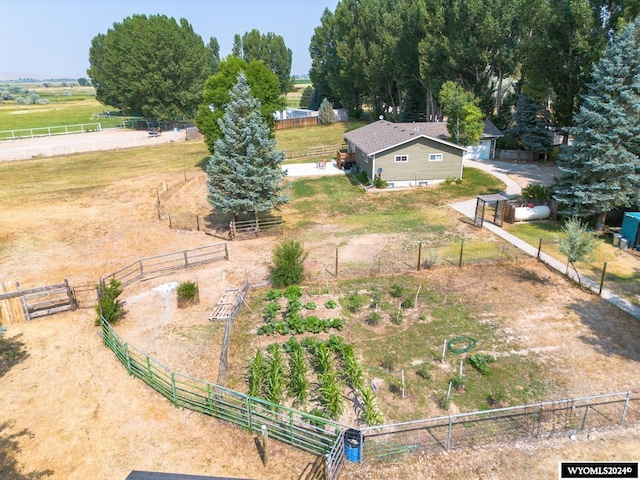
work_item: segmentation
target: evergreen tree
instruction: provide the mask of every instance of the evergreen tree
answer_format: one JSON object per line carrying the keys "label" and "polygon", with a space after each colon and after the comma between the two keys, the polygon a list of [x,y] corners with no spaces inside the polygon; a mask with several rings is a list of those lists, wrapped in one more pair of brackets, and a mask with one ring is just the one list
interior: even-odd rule
{"label": "evergreen tree", "polygon": [[307,86],[302,92],[302,94],[300,100],[300,105],[299,103],[300,108],[309,108],[310,101],[312,96],[314,92],[314,90],[312,86]]}
{"label": "evergreen tree", "polygon": [[251,93],[246,76],[241,72],[230,92],[230,100],[225,109],[223,117],[218,121],[222,134],[215,142],[213,155],[210,156],[207,168],[208,180],[208,200],[215,209],[230,216],[233,221],[237,214],[253,212],[257,220],[258,213],[272,210],[277,205],[288,201],[287,196],[282,194],[282,180],[285,174],[280,167],[285,158],[284,151],[276,151],[276,141],[270,135],[270,131],[261,114],[260,103]]}
{"label": "evergreen tree", "polygon": [[320,124],[329,124],[335,122],[335,116],[332,105],[325,97],[322,102],[318,111],[318,119]]}
{"label": "evergreen tree", "polygon": [[514,125],[510,131],[520,139],[523,149],[542,155],[546,156],[553,146],[553,143],[550,131],[550,113],[544,104],[536,102],[530,97],[523,93],[519,93],[517,101],[514,116]]}
{"label": "evergreen tree", "polygon": [[602,58],[594,68],[589,94],[584,97],[583,104],[575,118],[575,126],[570,131],[574,138],[574,145],[563,150],[558,165],[563,175],[555,189],[555,197],[568,215],[597,215],[596,230],[604,228],[607,213],[615,208],[628,207],[640,201],[640,124],[639,120],[640,110],[640,19],[636,19],[609,43]]}

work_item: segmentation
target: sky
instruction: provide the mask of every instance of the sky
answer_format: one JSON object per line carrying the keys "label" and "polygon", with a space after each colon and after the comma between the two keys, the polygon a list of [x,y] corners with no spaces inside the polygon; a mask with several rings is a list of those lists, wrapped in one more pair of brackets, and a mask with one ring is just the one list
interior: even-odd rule
{"label": "sky", "polygon": [[176,19],[185,18],[206,44],[212,36],[219,41],[221,59],[230,54],[235,34],[243,34],[255,28],[264,34],[272,32],[283,37],[287,47],[292,50],[292,75],[307,75],[311,64],[308,48],[315,27],[319,26],[322,13],[326,7],[333,12],[339,0],[83,0],[0,0],[0,79],[31,78],[87,78],[88,59],[91,40],[99,33],[106,34],[109,28],[134,14],[162,14]]}

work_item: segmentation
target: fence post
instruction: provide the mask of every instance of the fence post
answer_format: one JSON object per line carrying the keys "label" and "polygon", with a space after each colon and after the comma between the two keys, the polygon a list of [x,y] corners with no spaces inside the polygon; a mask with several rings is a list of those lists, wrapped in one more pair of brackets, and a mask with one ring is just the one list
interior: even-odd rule
{"label": "fence post", "polygon": [[542,247],[542,238],[539,239],[539,244],[536,258],[539,260],[540,260],[541,249]]}
{"label": "fence post", "polygon": [[590,407],[590,401],[589,399],[585,407],[585,411],[581,427],[581,430],[584,430],[587,418],[588,411]]}
{"label": "fence post", "polygon": [[605,275],[606,274],[607,262],[604,262],[601,279],[599,287],[598,295],[601,296],[601,292],[602,292]]}
{"label": "fence post", "polygon": [[196,215],[197,231],[200,231],[200,227],[199,216],[197,213]]}
{"label": "fence post", "polygon": [[75,299],[71,288],[69,284],[68,279],[64,279],[64,282],[66,286],[67,294],[71,308],[74,310],[77,308],[77,303],[76,299]]}
{"label": "fence post", "polygon": [[183,253],[184,257],[185,267],[186,268],[189,266],[188,261],[187,251],[185,250]]}
{"label": "fence post", "polygon": [[449,450],[451,446],[452,427],[453,425],[453,416],[449,416],[449,422],[447,438],[446,445],[446,450]]}
{"label": "fence post", "polygon": [[178,404],[177,399],[177,391],[175,381],[175,373],[171,371],[171,375],[172,395],[172,401],[174,405],[176,408]]}
{"label": "fence post", "polygon": [[459,263],[459,267],[462,267],[463,258],[464,242],[464,238],[462,238],[461,243],[460,252]]}
{"label": "fence post", "polygon": [[269,440],[268,431],[266,425],[262,425],[261,429],[262,433],[263,445],[263,459],[265,467],[269,467]]}
{"label": "fence post", "polygon": [[338,247],[336,247],[335,256],[335,278],[338,278],[338,268],[339,264],[338,253]]}
{"label": "fence post", "polygon": [[421,271],[421,258],[422,246],[422,242],[419,242],[418,256],[417,271]]}
{"label": "fence post", "polygon": [[225,245],[225,257],[227,261],[229,260],[228,245],[227,243],[223,244]]}
{"label": "fence post", "polygon": [[171,216],[169,212],[168,217],[169,223],[169,227],[171,230],[172,226]]}
{"label": "fence post", "polygon": [[124,343],[124,348],[126,363],[127,372],[132,376],[131,360],[129,352],[129,348],[128,343]]}
{"label": "fence post", "polygon": [[622,414],[620,422],[620,424],[624,424],[624,420],[626,415],[626,411],[627,411],[630,399],[631,392],[629,390],[626,394],[625,404],[624,405]]}

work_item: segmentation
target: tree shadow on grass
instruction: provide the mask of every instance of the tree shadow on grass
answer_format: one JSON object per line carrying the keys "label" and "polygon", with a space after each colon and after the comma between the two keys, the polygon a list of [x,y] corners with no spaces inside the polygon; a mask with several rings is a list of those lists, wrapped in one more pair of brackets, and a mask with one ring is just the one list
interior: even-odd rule
{"label": "tree shadow on grass", "polygon": [[592,335],[580,337],[582,341],[591,346],[601,353],[609,356],[614,355],[620,356],[630,360],[640,362],[640,321],[632,316],[620,310],[595,296],[592,300],[571,303],[569,307],[578,315],[581,322],[591,330]]}
{"label": "tree shadow on grass", "polygon": [[21,335],[17,335],[11,338],[0,338],[0,377],[4,376],[9,370],[29,357],[29,355],[25,349],[25,345],[20,339]]}
{"label": "tree shadow on grass", "polygon": [[0,424],[0,478],[8,480],[36,480],[53,475],[53,471],[49,469],[24,473],[19,470],[19,465],[15,455],[21,451],[19,441],[21,437],[30,437],[33,435],[26,429],[12,434],[4,432],[14,426],[14,422],[8,421]]}

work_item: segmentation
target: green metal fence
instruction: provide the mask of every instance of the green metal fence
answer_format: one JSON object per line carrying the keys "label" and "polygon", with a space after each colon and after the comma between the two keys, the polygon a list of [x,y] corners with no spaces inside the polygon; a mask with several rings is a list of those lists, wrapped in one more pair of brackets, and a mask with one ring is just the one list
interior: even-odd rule
{"label": "green metal fence", "polygon": [[172,371],[143,352],[125,342],[107,321],[102,317],[101,322],[103,340],[106,346],[112,350],[131,375],[140,379],[169,400],[177,407],[181,407],[202,413],[239,426],[253,432],[260,432],[263,425],[267,427],[269,436],[313,454],[324,455],[331,451],[337,439],[341,437],[345,426],[286,407],[278,405]]}

